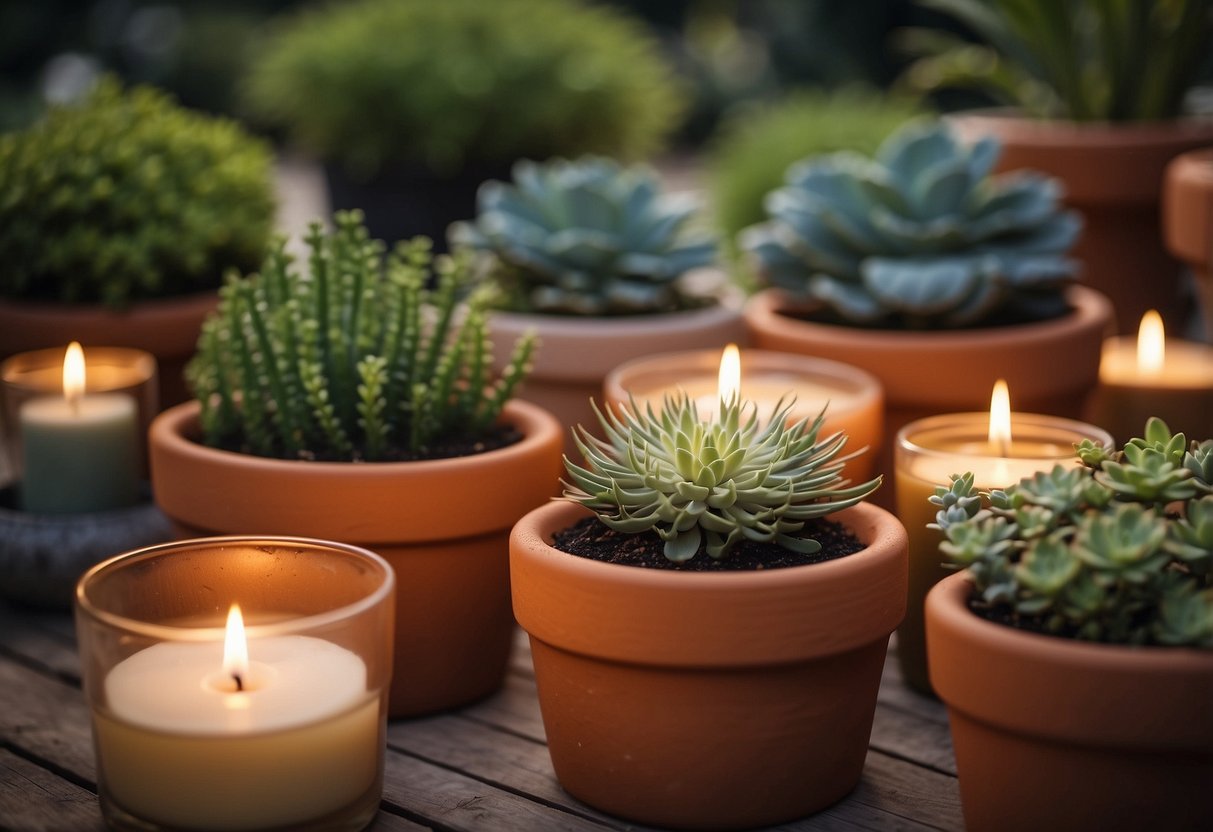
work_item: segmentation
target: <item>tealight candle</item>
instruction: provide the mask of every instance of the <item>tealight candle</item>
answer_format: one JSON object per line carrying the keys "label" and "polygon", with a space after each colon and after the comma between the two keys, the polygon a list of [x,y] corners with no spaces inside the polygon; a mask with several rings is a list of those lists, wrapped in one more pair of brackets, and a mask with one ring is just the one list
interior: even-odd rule
{"label": "tealight candle", "polygon": [[[841,430],[849,437],[844,452],[848,454],[867,449],[848,460],[842,475],[853,482],[863,482],[873,477],[875,452],[882,433],[883,394],[879,382],[868,373],[842,363],[779,352],[756,350],[737,351],[734,346],[731,351],[705,350],[669,353],[628,361],[608,374],[603,387],[606,404],[617,408],[627,404],[630,396],[639,407],[661,408],[665,395],[683,391],[695,401],[701,419],[712,419],[718,411],[722,389],[737,389],[742,399],[756,404],[759,419],[770,419],[778,400],[795,398],[791,418],[815,417],[825,408],[822,437]],[[726,367],[737,374],[736,380],[725,377]]]}
{"label": "tealight candle", "polygon": [[[300,538],[208,538],[167,544],[122,555],[91,569],[77,588],[77,620],[87,693],[91,706],[103,813],[114,828],[240,830],[297,828],[360,829],[375,813],[381,793],[387,685],[390,680],[393,580],[391,569],[379,556],[355,547]],[[247,630],[236,597],[247,607],[250,618]],[[226,627],[215,620],[226,612]]]}
{"label": "tealight candle", "polygon": [[898,654],[904,680],[919,691],[931,692],[927,673],[923,605],[929,588],[952,572],[942,566],[944,558],[939,551],[942,534],[926,525],[934,522],[938,507],[928,501],[937,486],[948,486],[952,474],[974,473],[974,485],[981,490],[1004,488],[1040,471],[1049,471],[1056,465],[1077,466],[1074,445],[1087,438],[1108,447],[1113,443],[1108,433],[1094,426],[1059,417],[1011,412],[1005,382],[996,384],[989,413],[960,413],[929,417],[909,423],[899,431],[894,452],[897,514],[908,532],[910,557],[907,613],[898,632]]}
{"label": "tealight candle", "polygon": [[1189,439],[1213,438],[1213,345],[1166,338],[1161,317],[1152,309],[1143,316],[1137,337],[1123,336],[1106,339],[1101,357],[1099,386],[1093,395],[1087,413],[1088,420],[1106,429],[1121,443],[1140,435],[1149,416],[1161,417],[1172,431],[1185,433]]}
{"label": "tealight candle", "polygon": [[141,444],[138,430],[136,402],[129,396],[117,393],[85,394],[85,363],[80,344],[73,342],[65,353],[62,377],[63,395],[33,398],[21,404],[18,413],[21,456],[21,503],[26,511],[42,513],[69,513],[102,511],[136,504],[141,464]]}

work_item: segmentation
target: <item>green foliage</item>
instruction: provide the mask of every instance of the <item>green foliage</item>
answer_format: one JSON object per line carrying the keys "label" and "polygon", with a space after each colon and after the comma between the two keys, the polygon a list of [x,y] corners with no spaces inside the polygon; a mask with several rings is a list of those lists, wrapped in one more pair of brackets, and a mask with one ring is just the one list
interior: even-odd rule
{"label": "green foliage", "polygon": [[453,223],[449,236],[453,245],[473,248],[490,254],[488,267],[507,294],[507,304],[518,311],[595,316],[668,312],[694,305],[694,298],[684,293],[678,279],[690,270],[711,264],[717,249],[713,237],[687,229],[697,207],[694,199],[662,195],[656,174],[644,166],[623,167],[607,158],[586,157],[573,161],[554,159],[541,164],[525,160],[514,163],[512,183],[486,182],[479,189],[476,221]]}
{"label": "green foliage", "polygon": [[[1114,643],[1185,645],[1213,648],[1213,483],[1190,463],[1213,456],[1213,440],[1188,443],[1182,433],[1173,435],[1161,420],[1150,419],[1143,438],[1131,440],[1122,451],[1107,454],[1093,464],[1038,473],[1002,491],[977,493],[971,473],[953,477],[950,487],[938,486],[930,501],[941,508],[932,527],[942,529],[946,538],[939,547],[954,564],[967,568],[974,582],[978,607],[997,618],[1008,617],[1016,626],[1081,639]],[[1081,460],[1092,455],[1090,446],[1079,447]]]}
{"label": "green foliage", "polygon": [[129,301],[212,289],[220,285],[225,268],[255,269],[269,236],[274,207],[269,148],[232,122],[181,109],[162,93],[146,87],[123,92],[116,81],[106,78],[79,104],[54,108],[29,129],[0,136],[0,294],[9,297],[123,305]]}
{"label": "green foliage", "polygon": [[565,483],[564,498],[592,509],[609,528],[628,533],[655,532],[664,542],[664,555],[675,563],[693,558],[704,542],[709,556],[722,559],[740,539],[776,543],[795,552],[814,553],[822,547],[814,540],[798,535],[807,521],[856,504],[879,487],[880,478],[851,487],[839,476],[847,457],[838,456],[848,439],[841,432],[819,439],[824,413],[790,423],[791,403],[780,402],[767,425],[759,426],[753,404],[748,409],[736,398],[720,404],[719,419],[701,422],[694,402],[684,393],[676,397],[666,396],[660,416],[632,405],[621,413],[598,411],[607,440],[597,439],[583,427],[577,427],[577,442],[586,460],[586,468],[564,459],[570,482]]}
{"label": "green foliage", "polygon": [[732,239],[744,228],[766,219],[762,201],[767,193],[779,187],[788,168],[797,161],[849,149],[869,156],[896,128],[922,111],[907,99],[888,97],[864,87],[850,87],[835,91],[801,91],[778,102],[735,111],[720,128],[714,139],[708,166],[718,225],[727,239]]}
{"label": "green foliage", "polygon": [[1182,113],[1184,95],[1196,80],[1213,47],[1213,0],[919,0],[920,4],[950,14],[973,30],[986,44],[972,44],[946,32],[910,29],[903,37],[904,45],[921,57],[906,73],[905,83],[922,92],[951,86],[982,90],[1037,117],[1093,121],[1144,121],[1174,118]]}
{"label": "green foliage", "polygon": [[677,123],[682,111],[682,97],[654,39],[640,23],[607,6],[589,6],[570,0],[513,0],[499,3],[480,0],[357,0],[304,10],[285,20],[254,64],[247,92],[251,110],[268,124],[284,127],[299,143],[322,156],[340,161],[355,175],[367,176],[392,163],[414,163],[444,173],[470,162],[501,163],[522,157],[541,158],[590,152],[638,158],[654,150]]}
{"label": "green foliage", "polygon": [[1028,171],[990,176],[1001,147],[990,137],[966,147],[938,120],[907,124],[882,144],[873,160],[846,151],[798,164],[789,170],[785,185],[766,198],[771,219],[742,233],[741,244],[756,258],[766,280],[800,298],[818,303],[839,320],[854,325],[919,328],[956,328],[998,321],[1038,320],[1062,314],[1067,308],[1063,289],[1074,277],[1076,264],[1064,257],[1081,228],[1078,216],[1059,207],[1060,188],[1054,180]]}
{"label": "green foliage", "polygon": [[[310,250],[307,273],[294,268],[282,239],[271,249],[259,275],[229,278],[217,310],[206,322],[187,375],[202,406],[201,419],[206,443],[264,456],[300,459],[372,461],[427,456],[433,441],[452,437],[477,438],[489,430],[528,368],[534,338],[521,338],[500,381],[490,380],[491,346],[486,327],[488,293],[473,293],[461,318],[457,313],[459,292],[470,280],[467,258],[430,258],[429,241],[421,237],[399,245],[383,265],[383,243],[369,239],[357,211],[336,214],[336,231],[328,236],[314,223],[306,240]],[[433,290],[424,288],[431,277],[437,283]]]}

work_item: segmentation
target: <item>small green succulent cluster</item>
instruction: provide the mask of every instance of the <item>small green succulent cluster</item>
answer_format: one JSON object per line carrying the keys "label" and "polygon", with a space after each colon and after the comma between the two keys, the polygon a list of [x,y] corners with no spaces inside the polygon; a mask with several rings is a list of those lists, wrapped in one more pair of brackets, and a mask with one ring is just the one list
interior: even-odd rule
{"label": "small green succulent cluster", "polygon": [[146,87],[124,92],[116,81],[105,78],[80,104],[52,108],[42,120],[25,130],[0,136],[0,293],[4,296],[70,302],[103,302],[117,307],[134,300],[218,288],[226,268],[256,269],[268,240],[274,210],[270,148],[232,122],[181,109],[162,93]]}
{"label": "small green succulent cluster", "polygon": [[692,305],[692,299],[682,292],[678,279],[692,269],[711,264],[716,252],[715,240],[707,233],[693,233],[687,227],[697,207],[694,198],[663,195],[654,172],[643,166],[622,167],[612,159],[585,157],[575,161],[555,159],[542,164],[523,160],[513,166],[513,183],[490,181],[480,187],[476,222],[453,224],[450,234],[452,244],[492,253],[496,275],[516,309],[543,313],[600,316],[674,311]]}
{"label": "small green succulent cluster", "polygon": [[[473,292],[460,319],[458,295],[471,279],[467,258],[431,258],[429,241],[421,237],[399,245],[383,265],[383,243],[369,239],[357,211],[336,214],[336,230],[329,236],[314,224],[306,239],[310,252],[307,273],[294,269],[282,239],[271,249],[259,275],[231,278],[221,291],[220,306],[204,325],[196,355],[186,372],[200,403],[204,440],[212,446],[233,447],[256,455],[294,459],[373,461],[428,455],[429,443],[445,437],[479,438],[491,427],[529,366],[534,338],[522,337],[499,381],[490,379],[491,347],[486,328],[488,292]],[[436,288],[425,289],[432,270],[436,275]]]}
{"label": "small green succulent cluster", "polygon": [[1086,441],[1076,449],[1084,466],[1040,472],[1005,490],[977,493],[971,474],[954,475],[950,487],[938,486],[931,502],[941,507],[934,525],[947,535],[940,548],[954,563],[967,568],[974,581],[977,606],[995,616],[1007,616],[1017,625],[1074,638],[1114,643],[1213,646],[1213,440],[1187,443],[1183,433],[1173,435],[1161,420],[1150,419],[1143,438],[1133,439],[1117,454]]}
{"label": "small green succulent cluster", "polygon": [[285,128],[299,145],[341,164],[352,174],[363,179],[396,165],[417,165],[446,177],[468,165],[505,165],[517,158],[600,153],[640,159],[657,149],[680,119],[684,97],[658,42],[642,22],[608,4],[589,4],[575,0],[440,0],[355,0],[343,3],[315,4],[285,16],[253,63],[247,91],[251,112],[268,124]]}
{"label": "small green succulent cluster", "polygon": [[965,147],[941,121],[909,123],[887,139],[872,160],[846,151],[803,161],[789,169],[785,186],[769,194],[766,204],[771,220],[742,232],[741,245],[755,257],[766,280],[801,299],[818,302],[846,323],[881,327],[954,328],[981,324],[992,320],[1038,320],[1062,314],[1067,308],[1064,289],[1075,277],[1077,264],[1064,256],[1081,229],[1078,216],[1059,207],[1060,188],[1056,181],[1037,173],[1019,172],[990,176],[1001,147],[992,137]]}
{"label": "small green succulent cluster", "polygon": [[642,412],[635,403],[619,412],[598,413],[607,440],[599,439],[578,425],[576,441],[586,460],[586,467],[564,460],[570,482],[565,482],[564,498],[592,509],[607,527],[625,533],[655,532],[664,542],[664,554],[670,561],[681,562],[692,559],[705,542],[707,555],[720,560],[742,539],[775,543],[793,551],[810,554],[820,550],[819,542],[799,535],[806,522],[858,503],[880,486],[880,478],[849,488],[839,474],[847,457],[839,456],[848,438],[839,432],[819,440],[825,410],[814,419],[790,420],[792,402],[780,401],[766,426],[759,426],[754,405],[747,407],[735,397],[721,402],[718,420],[701,422],[694,401],[684,393],[666,397],[659,417],[648,405]]}

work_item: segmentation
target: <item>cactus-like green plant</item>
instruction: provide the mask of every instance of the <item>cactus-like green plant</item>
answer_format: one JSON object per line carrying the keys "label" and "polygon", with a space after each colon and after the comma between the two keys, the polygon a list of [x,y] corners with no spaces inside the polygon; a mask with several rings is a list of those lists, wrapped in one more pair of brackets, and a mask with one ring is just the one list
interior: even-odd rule
{"label": "cactus-like green plant", "polygon": [[941,121],[913,121],[886,139],[872,160],[847,151],[804,161],[789,169],[785,186],[768,195],[766,206],[772,219],[744,231],[740,243],[756,260],[764,279],[796,297],[821,304],[841,322],[871,327],[956,328],[998,321],[1037,320],[1062,314],[1067,308],[1063,289],[1075,278],[1077,264],[1064,256],[1075,240],[1081,224],[1076,214],[1059,208],[1060,187],[1055,180],[1029,171],[990,175],[1001,149],[995,139],[985,138],[970,147],[960,142]]}
{"label": "cactus-like green plant", "polygon": [[608,528],[627,533],[655,532],[664,542],[664,555],[672,562],[690,561],[703,546],[710,558],[724,558],[741,539],[775,543],[793,551],[810,554],[820,550],[819,542],[801,535],[806,522],[858,503],[880,486],[880,478],[850,487],[839,475],[847,456],[839,456],[848,438],[842,432],[819,438],[825,410],[814,419],[789,420],[792,402],[780,401],[766,426],[759,425],[754,405],[745,406],[737,397],[721,402],[717,420],[701,421],[694,401],[684,393],[666,397],[659,416],[648,405],[642,410],[633,403],[619,413],[597,411],[607,439],[598,439],[580,425],[574,433],[587,462],[585,468],[565,458],[569,480],[565,482],[564,498],[590,508]]}
{"label": "cactus-like green plant", "polygon": [[218,288],[226,269],[251,270],[257,268],[269,237],[274,208],[269,147],[232,122],[181,109],[160,91],[144,87],[124,91],[114,79],[104,79],[81,103],[52,108],[43,119],[27,129],[0,136],[0,294],[8,297],[73,302],[102,302],[116,307],[135,300]]}
{"label": "cactus-like green plant", "polygon": [[693,305],[694,299],[683,291],[678,278],[693,269],[711,264],[717,250],[714,238],[706,232],[694,233],[687,228],[697,206],[693,197],[662,195],[656,175],[644,166],[623,167],[609,158],[585,157],[577,160],[554,159],[542,164],[522,159],[513,166],[513,183],[485,182],[478,192],[476,221],[453,224],[450,234],[452,245],[472,248],[492,254],[493,268],[512,309],[544,313],[600,316],[674,311]]}
{"label": "cactus-like green plant", "polygon": [[[357,211],[336,214],[336,230],[328,236],[314,223],[306,239],[310,251],[306,273],[294,268],[281,239],[270,250],[260,274],[242,278],[233,275],[221,291],[220,305],[205,324],[187,374],[201,406],[201,422],[206,443],[263,456],[303,459],[372,461],[427,457],[435,440],[456,437],[477,439],[490,429],[527,369],[535,340],[529,335],[520,339],[500,380],[490,379],[491,345],[486,332],[488,292],[473,292],[461,320],[457,313],[459,292],[471,280],[467,258],[432,258],[425,237],[400,244],[383,265],[383,243],[369,239]],[[437,287],[425,289],[432,267]]]}
{"label": "cactus-like green plant", "polygon": [[1143,435],[1114,453],[1085,442],[1076,449],[1083,466],[1040,472],[1004,490],[977,493],[971,474],[953,475],[950,487],[938,486],[930,502],[941,507],[932,526],[945,532],[940,549],[956,565],[966,567],[975,584],[974,609],[1025,628],[1086,640],[1131,644],[1186,645],[1213,648],[1213,482],[1206,473],[1213,458],[1213,440],[1188,443],[1183,433],[1173,435],[1161,420],[1150,419]]}

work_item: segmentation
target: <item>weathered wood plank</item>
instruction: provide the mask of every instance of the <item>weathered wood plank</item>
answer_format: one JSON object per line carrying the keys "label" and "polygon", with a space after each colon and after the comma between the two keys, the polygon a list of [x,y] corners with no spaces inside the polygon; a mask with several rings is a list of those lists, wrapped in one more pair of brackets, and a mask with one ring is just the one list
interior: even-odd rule
{"label": "weathered wood plank", "polygon": [[540,743],[547,742],[538,702],[534,678],[510,672],[507,676],[504,687],[498,693],[461,711],[465,717],[520,735]]}
{"label": "weathered wood plank", "polygon": [[95,784],[95,770],[89,716],[82,694],[79,690],[57,679],[37,672],[0,656],[0,740],[25,751],[32,757],[46,761],[88,784]]}
{"label": "weathered wood plank", "polygon": [[395,805],[405,807],[410,818],[454,832],[604,832],[607,828],[597,822],[497,788],[465,775],[404,754],[388,754],[385,782],[385,798]]}
{"label": "weathered wood plank", "polygon": [[433,827],[417,823],[395,814],[391,814],[388,809],[379,811],[371,825],[367,828],[366,832],[431,832]]}
{"label": "weathered wood plank", "polygon": [[69,638],[61,633],[58,626],[64,621],[70,622],[70,617],[64,614],[50,614],[20,610],[0,603],[0,651],[7,651],[31,664],[41,667],[65,679],[78,681],[80,677],[80,667],[74,637]]}
{"label": "weathered wood plank", "polygon": [[57,776],[49,771],[4,749],[0,749],[0,827],[18,832],[62,832],[69,829],[78,832],[91,832],[104,829],[104,824],[96,797],[93,793]]}

